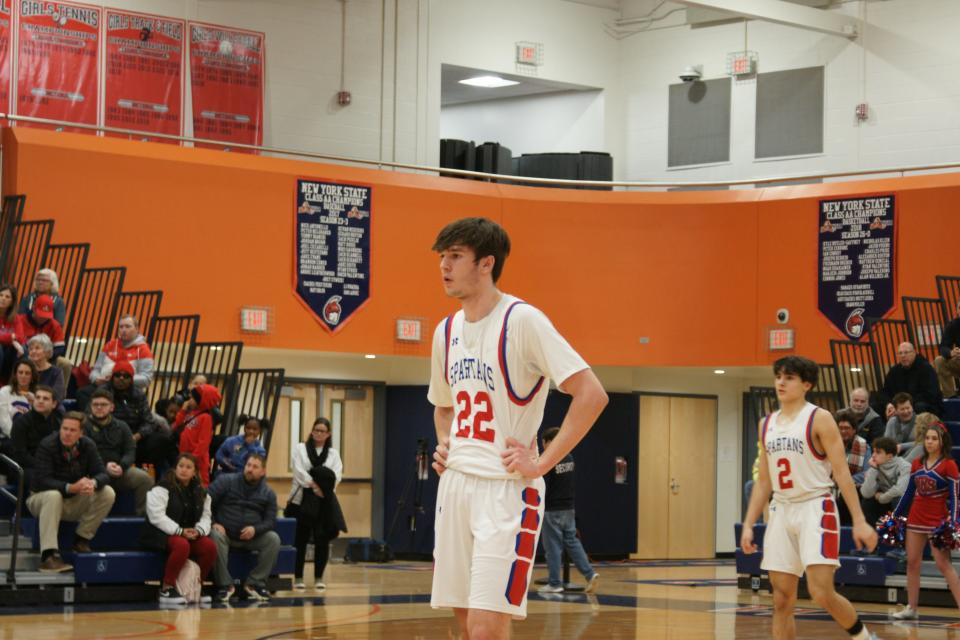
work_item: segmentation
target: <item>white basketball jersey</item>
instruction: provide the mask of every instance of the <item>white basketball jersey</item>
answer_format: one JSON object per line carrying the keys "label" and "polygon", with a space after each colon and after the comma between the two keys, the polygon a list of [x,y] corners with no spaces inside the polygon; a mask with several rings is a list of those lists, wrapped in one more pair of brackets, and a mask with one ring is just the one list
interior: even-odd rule
{"label": "white basketball jersey", "polygon": [[507,473],[499,454],[507,448],[506,439],[511,436],[527,447],[534,443],[541,423],[549,386],[548,377],[561,383],[569,376],[588,367],[541,312],[512,296],[503,295],[496,307],[484,318],[476,322],[467,322],[462,310],[442,321],[435,332],[433,366],[428,399],[436,406],[453,406],[447,467],[466,473],[488,478],[520,478],[519,474]]}
{"label": "white basketball jersey", "polygon": [[780,424],[781,412],[777,411],[767,416],[762,426],[762,441],[766,452],[774,499],[783,502],[798,502],[825,495],[834,485],[831,476],[832,469],[825,453],[818,451],[814,445],[812,432],[814,415],[818,407],[807,402],[791,422]]}

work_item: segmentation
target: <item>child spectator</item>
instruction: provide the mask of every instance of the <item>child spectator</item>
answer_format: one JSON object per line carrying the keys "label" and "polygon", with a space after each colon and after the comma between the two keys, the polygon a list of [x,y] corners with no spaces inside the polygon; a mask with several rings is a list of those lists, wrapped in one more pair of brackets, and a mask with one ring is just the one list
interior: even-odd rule
{"label": "child spectator", "polygon": [[179,452],[192,453],[197,460],[198,471],[204,486],[208,486],[210,481],[210,456],[209,451],[213,429],[213,420],[211,416],[211,410],[217,407],[221,400],[220,391],[212,385],[202,384],[191,389],[191,395],[196,407],[189,410],[181,409],[176,418],[175,430],[180,431]]}
{"label": "child spectator", "polygon": [[252,453],[257,453],[266,458],[266,452],[260,441],[262,430],[260,421],[256,417],[241,415],[240,422],[243,427],[243,433],[232,436],[226,439],[217,450],[215,457],[223,473],[235,473],[242,472],[247,458]]}

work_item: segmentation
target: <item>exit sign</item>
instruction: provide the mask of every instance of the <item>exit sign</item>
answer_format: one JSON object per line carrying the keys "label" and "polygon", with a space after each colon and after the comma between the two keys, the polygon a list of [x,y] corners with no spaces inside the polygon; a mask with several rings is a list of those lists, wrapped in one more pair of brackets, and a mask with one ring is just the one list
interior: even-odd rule
{"label": "exit sign", "polygon": [[769,351],[790,350],[794,349],[794,345],[795,339],[794,330],[789,328],[781,328],[777,329],[770,329],[768,333],[769,341]]}
{"label": "exit sign", "polygon": [[422,338],[422,324],[420,319],[406,318],[399,318],[396,322],[396,339],[400,341],[415,342],[420,342]]}
{"label": "exit sign", "polygon": [[240,317],[241,331],[249,333],[254,333],[267,334],[269,331],[269,312],[268,308],[260,307],[242,307]]}

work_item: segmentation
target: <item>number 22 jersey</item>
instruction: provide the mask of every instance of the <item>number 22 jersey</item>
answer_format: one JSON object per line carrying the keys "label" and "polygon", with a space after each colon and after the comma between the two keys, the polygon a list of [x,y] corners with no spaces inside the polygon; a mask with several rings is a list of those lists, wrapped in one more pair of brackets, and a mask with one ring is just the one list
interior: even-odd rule
{"label": "number 22 jersey", "polygon": [[449,433],[448,468],[485,478],[521,478],[520,474],[507,472],[499,455],[507,448],[506,439],[511,436],[527,447],[534,441],[542,420],[550,379],[560,384],[572,375],[589,367],[556,330],[541,311],[505,293],[491,312],[477,322],[467,322],[462,309],[440,322],[434,333],[431,372],[428,400],[436,407],[453,407],[454,414]]}

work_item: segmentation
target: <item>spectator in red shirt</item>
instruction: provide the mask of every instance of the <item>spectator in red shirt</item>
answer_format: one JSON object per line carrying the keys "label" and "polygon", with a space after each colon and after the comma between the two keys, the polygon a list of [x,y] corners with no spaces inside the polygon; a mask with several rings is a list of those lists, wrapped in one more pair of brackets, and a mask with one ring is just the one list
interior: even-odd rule
{"label": "spectator in red shirt", "polygon": [[210,455],[209,451],[213,433],[213,419],[210,412],[217,407],[221,400],[220,392],[216,387],[206,384],[201,384],[191,389],[191,395],[196,404],[195,408],[178,412],[174,429],[181,432],[179,443],[179,451],[193,454],[198,463],[198,471],[204,486],[208,486],[210,479]]}
{"label": "spectator in red shirt", "polygon": [[30,313],[20,313],[16,319],[15,331],[17,341],[21,344],[27,344],[30,338],[36,335],[43,334],[49,338],[53,347],[53,354],[49,361],[61,370],[65,384],[68,385],[72,374],[73,363],[64,357],[66,349],[64,329],[54,316],[54,297],[44,294],[35,297]]}
{"label": "spectator in red shirt", "polygon": [[96,384],[103,384],[109,380],[116,363],[122,361],[129,362],[134,370],[133,383],[136,388],[144,390],[149,386],[154,374],[154,361],[152,352],[143,335],[139,334],[137,318],[128,314],[121,317],[118,324],[118,337],[107,342],[97,359],[90,373],[91,380]]}
{"label": "spectator in red shirt", "polygon": [[19,305],[19,314],[29,314],[38,296],[43,295],[51,296],[53,304],[53,316],[62,328],[66,328],[66,310],[64,300],[59,294],[59,281],[57,273],[53,269],[43,268],[36,273],[32,290],[21,299]]}
{"label": "spectator in red shirt", "polygon": [[17,295],[16,288],[9,284],[2,284],[0,288],[0,380],[5,381],[9,379],[11,369],[14,362],[23,352],[23,346],[17,341],[15,323],[16,317]]}

